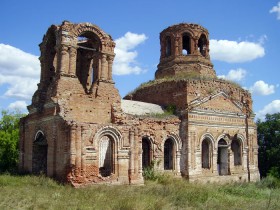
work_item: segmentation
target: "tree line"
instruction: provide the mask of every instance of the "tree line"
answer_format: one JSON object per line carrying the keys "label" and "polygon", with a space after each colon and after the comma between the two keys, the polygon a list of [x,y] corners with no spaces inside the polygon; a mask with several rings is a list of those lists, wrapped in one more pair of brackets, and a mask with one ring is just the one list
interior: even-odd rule
{"label": "tree line", "polygon": [[[260,174],[262,178],[270,175],[280,179],[280,113],[276,113],[274,114],[267,114],[264,121],[257,120],[257,135],[259,147],[259,155],[258,157]],[[19,153],[19,124],[20,118],[25,115],[17,111],[13,112],[10,112],[6,110],[2,110],[2,117],[0,121],[0,172],[16,172],[17,168]]]}

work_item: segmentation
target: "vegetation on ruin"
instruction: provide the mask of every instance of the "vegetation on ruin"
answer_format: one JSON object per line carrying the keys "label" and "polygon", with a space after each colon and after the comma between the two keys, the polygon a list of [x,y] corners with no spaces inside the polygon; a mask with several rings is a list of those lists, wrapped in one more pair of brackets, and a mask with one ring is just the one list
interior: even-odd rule
{"label": "vegetation on ruin", "polygon": [[118,186],[98,185],[76,189],[70,186],[59,185],[51,179],[44,177],[0,175],[0,209],[82,209],[130,209],[144,210],[149,209],[256,209],[280,209],[280,190],[278,181],[272,177],[268,177],[257,183],[235,183],[220,185],[222,184],[208,184],[190,183],[185,180],[172,178],[167,175],[156,181],[146,181],[145,186],[116,185]]}
{"label": "vegetation on ruin", "polygon": [[179,81],[184,80],[184,81],[188,80],[192,81],[194,80],[207,81],[211,81],[215,80],[216,81],[220,81],[224,83],[228,83],[232,85],[233,87],[238,88],[242,88],[239,83],[229,80],[228,80],[221,78],[215,78],[207,76],[203,76],[199,75],[194,72],[190,72],[188,73],[184,73],[180,74],[170,77],[165,77],[160,79],[150,80],[146,82],[141,83],[140,85],[133,90],[128,93],[127,96],[132,95],[137,92],[137,91],[146,87],[152,86],[158,84],[165,82],[176,81],[176,82]]}

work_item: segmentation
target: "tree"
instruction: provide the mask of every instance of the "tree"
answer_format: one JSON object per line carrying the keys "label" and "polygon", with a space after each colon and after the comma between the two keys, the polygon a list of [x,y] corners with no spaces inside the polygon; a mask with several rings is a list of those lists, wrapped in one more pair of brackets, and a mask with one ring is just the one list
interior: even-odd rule
{"label": "tree", "polygon": [[16,169],[18,161],[18,156],[19,156],[18,152],[19,136],[19,122],[20,118],[25,116],[17,111],[15,112],[9,112],[4,110],[3,112],[2,110],[2,119],[0,119],[0,172],[8,171],[12,171]]}
{"label": "tree", "polygon": [[264,123],[259,120],[257,122],[258,137],[259,151],[259,165],[260,173],[261,177],[266,177],[264,176],[271,175],[280,178],[280,113],[277,113],[273,114],[267,114]]}

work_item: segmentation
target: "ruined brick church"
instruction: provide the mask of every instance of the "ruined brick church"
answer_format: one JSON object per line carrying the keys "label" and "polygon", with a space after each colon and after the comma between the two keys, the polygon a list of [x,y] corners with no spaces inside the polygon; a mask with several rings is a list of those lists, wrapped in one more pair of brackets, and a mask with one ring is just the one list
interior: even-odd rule
{"label": "ruined brick church", "polygon": [[[250,93],[234,83],[224,80],[218,79],[209,56],[209,35],[207,30],[200,25],[183,23],[170,26],[160,33],[160,59],[154,80],[145,83],[122,99],[112,78],[112,69],[115,43],[112,38],[97,26],[89,23],[75,24],[65,20],[61,25],[51,25],[43,38],[40,49],[41,76],[37,91],[33,94],[32,103],[28,108],[29,114],[20,121],[20,158],[19,167],[21,171],[37,174],[43,173],[60,181],[67,182],[77,186],[99,183],[126,184],[140,184],[144,183],[143,170],[153,164],[156,170],[192,181],[255,181],[259,179],[257,133],[252,110],[252,101]],[[165,109],[170,106],[175,108],[174,113],[169,115],[164,113]]]}

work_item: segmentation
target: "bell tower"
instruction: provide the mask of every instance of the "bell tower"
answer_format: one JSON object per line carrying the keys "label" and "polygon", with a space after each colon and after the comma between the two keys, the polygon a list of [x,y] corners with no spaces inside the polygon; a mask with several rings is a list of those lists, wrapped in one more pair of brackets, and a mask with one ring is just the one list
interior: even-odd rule
{"label": "bell tower", "polygon": [[158,79],[169,77],[204,77],[215,78],[216,76],[215,70],[213,69],[213,65],[210,60],[209,51],[209,35],[208,30],[197,24],[180,23],[169,27],[163,30],[160,34],[160,44],[161,48],[160,63],[158,64],[158,68],[155,74],[155,78]]}

